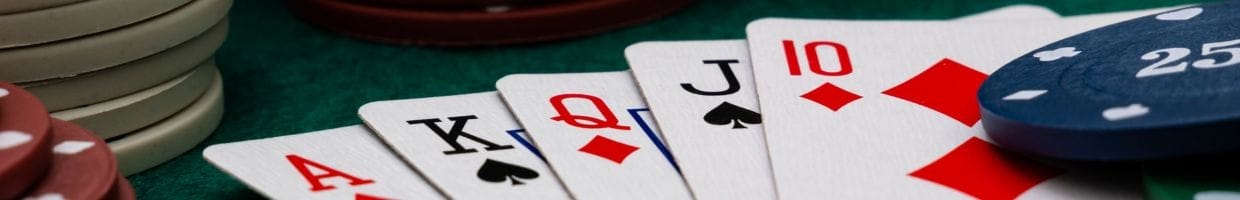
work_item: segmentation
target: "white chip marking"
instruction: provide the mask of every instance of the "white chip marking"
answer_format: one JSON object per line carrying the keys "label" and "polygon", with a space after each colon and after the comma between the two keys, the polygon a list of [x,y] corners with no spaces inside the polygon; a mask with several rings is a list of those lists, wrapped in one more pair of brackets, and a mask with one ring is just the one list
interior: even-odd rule
{"label": "white chip marking", "polygon": [[1069,57],[1073,57],[1081,53],[1081,51],[1077,51],[1075,47],[1065,47],[1057,49],[1048,51],[1042,51],[1034,54],[1033,56],[1044,62],[1054,61],[1062,58]]}
{"label": "white chip marking", "polygon": [[53,151],[58,154],[66,155],[70,155],[80,153],[80,152],[89,148],[95,145],[95,143],[90,141],[80,141],[71,140],[67,141],[64,141],[54,147]]}
{"label": "white chip marking", "polygon": [[32,136],[26,133],[18,131],[6,130],[8,131],[0,131],[0,150],[4,150],[18,146],[28,143],[32,140]]}
{"label": "white chip marking", "polygon": [[485,8],[485,11],[489,13],[497,13],[508,12],[510,9],[511,11],[511,6],[489,6]]}
{"label": "white chip marking", "polygon": [[1023,90],[1016,92],[1004,97],[1001,99],[1007,101],[1026,100],[1030,100],[1038,97],[1046,93],[1048,90]]}
{"label": "white chip marking", "polygon": [[1161,14],[1157,16],[1156,15],[1156,19],[1166,21],[1179,21],[1191,19],[1197,16],[1203,12],[1203,9],[1199,7],[1195,8],[1191,8],[1183,9],[1177,11]]}
{"label": "white chip marking", "polygon": [[1210,190],[1206,191],[1201,191],[1194,194],[1193,199],[1196,200],[1240,200],[1240,192],[1232,191]]}
{"label": "white chip marking", "polygon": [[1103,117],[1109,121],[1115,121],[1133,118],[1143,116],[1149,113],[1150,109],[1149,108],[1137,103],[1135,103],[1130,105],[1126,106],[1110,108],[1102,112]]}
{"label": "white chip marking", "polygon": [[28,197],[23,200],[65,200],[65,198],[62,194],[58,193],[48,193],[35,197]]}
{"label": "white chip marking", "polygon": [[0,89],[0,98],[5,97],[10,93],[7,89],[1,88]]}

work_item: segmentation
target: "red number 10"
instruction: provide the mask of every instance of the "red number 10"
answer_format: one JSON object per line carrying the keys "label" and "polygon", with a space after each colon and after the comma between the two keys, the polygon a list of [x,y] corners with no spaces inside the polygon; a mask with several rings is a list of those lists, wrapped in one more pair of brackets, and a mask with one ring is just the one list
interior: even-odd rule
{"label": "red number 10", "polygon": [[[816,74],[827,76],[842,76],[852,73],[852,66],[847,49],[844,45],[838,43],[826,41],[814,41],[804,45],[804,49],[809,65],[809,69]],[[823,46],[828,46],[835,49],[840,66],[839,71],[828,71],[824,70],[820,61],[817,48]],[[792,76],[799,76],[802,74],[801,69],[796,52],[796,44],[791,40],[783,40],[782,42],[789,69]]]}

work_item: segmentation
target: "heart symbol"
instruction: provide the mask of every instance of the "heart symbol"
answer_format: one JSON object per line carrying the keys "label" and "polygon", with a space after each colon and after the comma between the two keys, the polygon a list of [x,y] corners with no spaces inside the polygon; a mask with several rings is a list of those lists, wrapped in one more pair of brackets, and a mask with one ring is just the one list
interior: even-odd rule
{"label": "heart symbol", "polygon": [[30,142],[32,139],[31,135],[24,133],[16,131],[2,131],[0,134],[0,150],[3,150],[18,146]]}
{"label": "heart symbol", "polygon": [[1240,192],[1228,191],[1210,190],[1208,191],[1203,191],[1195,193],[1193,197],[1194,200],[1231,200],[1240,199]]}
{"label": "heart symbol", "polygon": [[1166,21],[1178,21],[1191,19],[1195,17],[1203,12],[1203,8],[1188,8],[1172,12],[1161,14],[1156,16],[1156,19]]}
{"label": "heart symbol", "polygon": [[1140,104],[1132,104],[1128,106],[1118,107],[1107,109],[1102,113],[1103,117],[1109,121],[1115,121],[1133,118],[1145,115],[1149,113],[1149,108],[1144,106]]}

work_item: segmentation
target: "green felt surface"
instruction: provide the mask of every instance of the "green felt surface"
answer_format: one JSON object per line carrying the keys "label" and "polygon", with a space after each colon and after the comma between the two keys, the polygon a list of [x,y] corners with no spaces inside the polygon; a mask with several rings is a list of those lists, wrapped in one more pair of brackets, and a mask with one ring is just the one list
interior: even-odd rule
{"label": "green felt surface", "polygon": [[362,123],[355,112],[359,105],[373,101],[447,95],[494,90],[494,80],[515,73],[586,72],[624,70],[626,66],[622,51],[629,44],[652,40],[691,40],[744,38],[744,25],[750,21],[763,17],[835,18],[840,19],[947,19],[1012,4],[1025,3],[1043,5],[1065,15],[1072,15],[1168,6],[1201,1],[1197,0],[1044,0],[1040,1],[914,0],[775,0],[771,1],[703,0],[683,11],[663,19],[638,26],[589,37],[540,44],[466,49],[449,49],[387,45],[364,42],[325,32],[295,19],[280,0],[236,0],[231,13],[231,36],[216,56],[224,78],[227,108],[224,120],[213,136],[193,150],[163,165],[130,177],[141,199],[253,199],[262,197],[203,160],[201,152],[206,145],[271,137],[331,128]]}

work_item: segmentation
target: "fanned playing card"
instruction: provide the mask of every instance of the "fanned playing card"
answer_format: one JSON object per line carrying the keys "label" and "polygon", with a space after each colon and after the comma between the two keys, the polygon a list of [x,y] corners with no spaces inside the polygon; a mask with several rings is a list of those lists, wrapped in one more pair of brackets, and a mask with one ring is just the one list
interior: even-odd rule
{"label": "fanned playing card", "polygon": [[655,121],[651,117],[630,74],[626,72],[559,74],[539,74],[509,75],[498,81],[497,87],[512,111],[573,196],[580,199],[690,199],[691,195],[676,169],[672,158],[661,141]]}
{"label": "fanned playing card", "polygon": [[746,28],[771,159],[779,197],[789,199],[968,199],[1020,199],[1096,199],[1139,198],[1139,192],[1128,188],[1110,188],[1108,184],[1088,184],[1111,180],[1078,178],[1083,174],[1036,162],[1000,150],[982,138],[975,90],[989,73],[1015,57],[1047,43],[1087,30],[1149,13],[1145,11],[1053,20],[1029,20],[994,22],[929,22],[885,21],[876,22],[788,19],[762,19],[752,23]]}
{"label": "fanned playing card", "polygon": [[569,195],[546,165],[534,152],[522,145],[527,142],[519,134],[522,130],[496,92],[479,93],[426,98],[372,102],[362,106],[358,112],[361,117],[389,146],[449,197],[456,199],[570,199]]}
{"label": "fanned playing card", "polygon": [[357,125],[306,133],[257,140],[213,145],[207,148],[203,154],[206,160],[267,197],[274,199],[444,199],[444,197],[393,154],[363,126]]}

